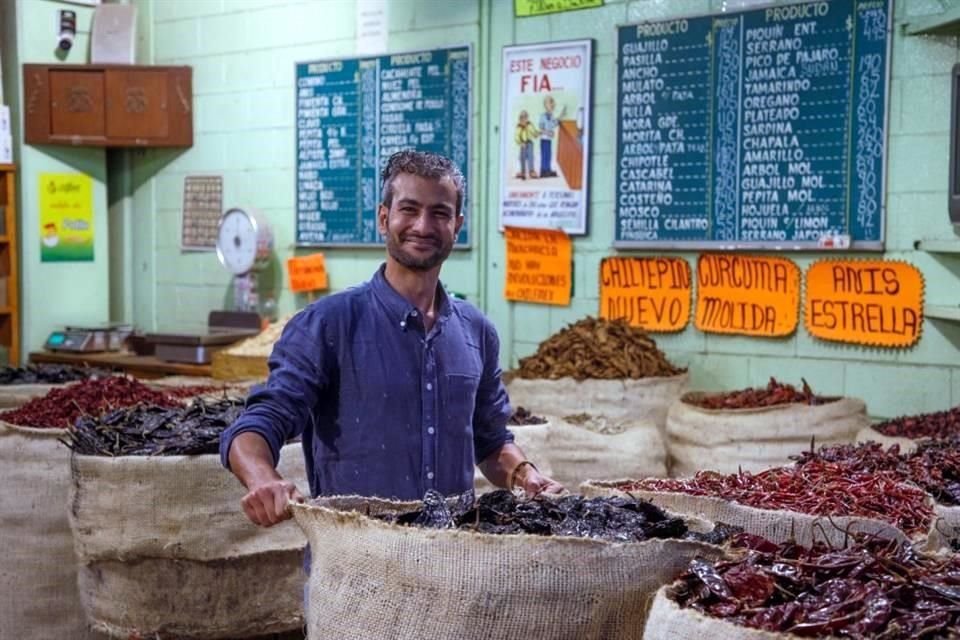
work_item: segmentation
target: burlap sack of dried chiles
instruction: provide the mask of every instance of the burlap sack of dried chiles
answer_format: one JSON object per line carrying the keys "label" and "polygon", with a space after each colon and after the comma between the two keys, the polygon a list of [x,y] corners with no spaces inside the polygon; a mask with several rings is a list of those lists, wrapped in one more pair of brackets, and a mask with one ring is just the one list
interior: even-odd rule
{"label": "burlap sack of dried chiles", "polygon": [[[428,529],[398,523],[423,504],[343,496],[318,499],[307,505],[292,505],[295,518],[311,541],[312,561],[307,611],[308,633],[310,638],[392,638],[400,640],[434,637],[467,640],[514,640],[518,638],[575,638],[585,640],[640,639],[650,597],[659,586],[672,580],[694,556],[716,558],[721,548],[702,542],[680,539],[648,539],[636,542],[614,542],[561,535],[503,534],[483,533],[474,528],[490,525],[486,520],[460,528]],[[482,496],[493,500],[507,492]]]}
{"label": "burlap sack of dried chiles", "polygon": [[816,396],[806,386],[800,391],[771,379],[767,387],[727,393],[687,393],[671,406],[666,421],[667,445],[670,456],[671,475],[681,477],[690,476],[700,470],[712,470],[730,474],[739,470],[757,471],[789,463],[790,457],[810,447],[812,440],[819,446],[852,442],[859,430],[869,423],[864,402],[856,398],[824,397]]}
{"label": "burlap sack of dried chiles", "polygon": [[[302,566],[305,537],[291,521],[264,530],[251,523],[239,507],[245,489],[221,466],[217,455],[137,456],[110,457],[72,454],[71,512],[70,519],[78,558],[81,601],[94,628],[117,638],[154,636],[205,639],[245,638],[300,628],[303,622],[302,591],[305,580]],[[282,448],[278,471],[303,490],[307,485],[300,444],[289,444]]]}

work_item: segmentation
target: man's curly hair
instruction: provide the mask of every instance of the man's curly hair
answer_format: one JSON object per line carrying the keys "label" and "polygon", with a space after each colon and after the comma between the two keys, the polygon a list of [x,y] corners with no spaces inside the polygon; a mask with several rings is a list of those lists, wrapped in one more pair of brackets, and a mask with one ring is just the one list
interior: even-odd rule
{"label": "man's curly hair", "polygon": [[406,173],[437,180],[450,177],[457,191],[456,211],[458,215],[462,213],[465,188],[465,179],[461,171],[453,161],[442,155],[434,153],[410,150],[404,150],[391,155],[381,174],[382,185],[381,198],[383,204],[389,209],[392,203],[392,184],[395,177],[401,173]]}

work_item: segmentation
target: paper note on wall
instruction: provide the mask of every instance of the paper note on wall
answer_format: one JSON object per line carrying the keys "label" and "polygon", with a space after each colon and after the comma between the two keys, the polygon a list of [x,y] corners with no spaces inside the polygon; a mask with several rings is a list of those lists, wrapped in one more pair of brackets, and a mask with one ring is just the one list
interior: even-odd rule
{"label": "paper note on wall", "polygon": [[605,0],[514,0],[514,9],[516,17],[529,17],[576,10],[599,7],[603,6]]}
{"label": "paper note on wall", "polygon": [[780,337],[790,335],[796,330],[799,316],[800,286],[800,271],[796,264],[785,258],[720,254],[703,254],[698,258],[697,275],[697,302],[695,326],[704,332],[762,337]]}
{"label": "paper note on wall", "polygon": [[804,308],[805,325],[811,335],[826,340],[885,347],[907,347],[916,343],[921,337],[923,318],[924,280],[920,271],[912,265],[903,262],[880,260],[822,260],[811,265],[807,272]]}
{"label": "paper note on wall", "polygon": [[517,301],[565,306],[570,304],[572,281],[572,244],[568,235],[561,230],[525,229],[506,226],[505,231],[507,267],[506,274],[505,299]]}
{"label": "paper note on wall", "polygon": [[692,304],[691,268],[685,259],[671,257],[610,257],[602,260],[600,268],[600,317],[607,320],[626,319],[630,325],[657,332],[673,332],[683,330],[689,322]]}
{"label": "paper note on wall", "polygon": [[77,261],[94,261],[94,241],[92,179],[88,175],[77,173],[64,174],[40,173],[38,181],[40,213],[39,218],[42,262]]}
{"label": "paper note on wall", "polygon": [[300,256],[288,258],[287,267],[291,291],[296,293],[303,292],[309,292],[327,289],[329,285],[325,262],[324,253],[315,253],[307,256]]}

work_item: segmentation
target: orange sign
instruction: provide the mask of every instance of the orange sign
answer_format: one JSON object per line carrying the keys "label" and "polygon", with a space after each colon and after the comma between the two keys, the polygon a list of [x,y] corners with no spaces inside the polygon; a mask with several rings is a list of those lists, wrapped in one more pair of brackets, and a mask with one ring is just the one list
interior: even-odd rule
{"label": "orange sign", "polygon": [[608,257],[601,260],[600,275],[600,317],[604,319],[626,319],[630,325],[657,332],[674,332],[683,330],[689,322],[692,303],[691,269],[687,261],[679,258],[667,257]]}
{"label": "orange sign", "polygon": [[568,235],[562,230],[532,229],[505,227],[507,268],[506,273],[505,298],[509,300],[565,306],[570,304],[572,282],[572,244]]}
{"label": "orange sign", "polygon": [[287,267],[291,291],[297,293],[328,289],[328,276],[325,265],[324,255],[320,253],[315,253],[310,255],[287,258]]}
{"label": "orange sign", "polygon": [[777,337],[790,335],[796,330],[799,316],[800,284],[800,271],[796,264],[785,258],[720,254],[703,254],[698,258],[697,277],[697,302],[695,326],[704,332],[765,337]]}
{"label": "orange sign", "polygon": [[916,343],[921,335],[923,319],[924,280],[919,270],[908,263],[880,260],[822,260],[811,265],[808,270],[804,309],[805,325],[810,334],[821,339],[865,345],[889,347],[907,347]]}

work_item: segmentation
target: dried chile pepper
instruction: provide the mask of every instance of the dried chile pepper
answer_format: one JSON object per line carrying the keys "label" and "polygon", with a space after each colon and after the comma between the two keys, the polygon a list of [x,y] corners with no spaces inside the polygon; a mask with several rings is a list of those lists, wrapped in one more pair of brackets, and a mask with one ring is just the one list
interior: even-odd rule
{"label": "dried chile pepper", "polygon": [[806,381],[802,379],[802,389],[798,391],[794,386],[778,382],[775,378],[771,377],[765,388],[749,388],[725,393],[700,395],[695,393],[684,398],[684,402],[702,408],[712,410],[730,410],[760,408],[790,404],[819,405],[837,400],[837,398],[829,398],[815,395]]}

